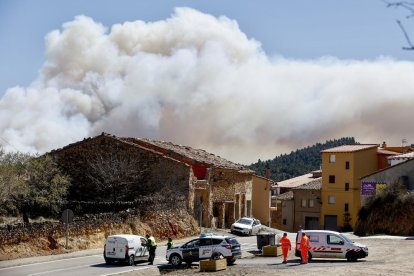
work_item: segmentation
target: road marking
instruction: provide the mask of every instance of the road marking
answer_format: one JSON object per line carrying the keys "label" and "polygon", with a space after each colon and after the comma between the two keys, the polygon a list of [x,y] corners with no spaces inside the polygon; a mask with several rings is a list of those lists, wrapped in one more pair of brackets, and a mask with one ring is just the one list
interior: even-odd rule
{"label": "road marking", "polygon": [[96,263],[94,264],[90,264],[79,266],[72,267],[59,269],[47,271],[37,273],[29,274],[27,275],[29,276],[33,276],[37,275],[48,274],[58,272],[69,270],[71,270],[86,267],[90,267],[92,266],[102,264],[100,263]]}
{"label": "road marking", "polygon": [[102,256],[102,254],[97,254],[99,255],[94,255],[84,256],[68,258],[56,260],[49,261],[39,262],[28,264],[12,266],[4,268],[0,268],[0,270],[3,270],[16,268],[30,266],[44,264],[56,262],[63,261],[71,260],[75,259],[84,258],[95,257]]}
{"label": "road marking", "polygon": [[113,273],[106,274],[102,274],[99,276],[106,276],[115,275],[119,274],[124,273],[135,271],[147,269],[154,268],[158,267],[156,266],[150,266],[148,267],[142,267],[134,269],[126,270]]}

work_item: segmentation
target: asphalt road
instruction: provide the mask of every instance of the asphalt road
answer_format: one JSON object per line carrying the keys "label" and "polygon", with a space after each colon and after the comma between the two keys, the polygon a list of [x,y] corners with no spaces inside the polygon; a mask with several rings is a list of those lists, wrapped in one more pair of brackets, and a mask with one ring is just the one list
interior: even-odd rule
{"label": "asphalt road", "polygon": [[[161,244],[157,247],[156,258],[153,266],[148,265],[148,262],[139,262],[134,266],[130,266],[121,263],[109,265],[105,264],[101,251],[103,250],[90,250],[86,256],[74,256],[70,258],[67,256],[60,256],[64,259],[59,259],[59,256],[50,256],[37,258],[31,258],[31,262],[28,262],[23,259],[14,261],[2,261],[0,264],[0,276],[15,276],[28,275],[32,276],[43,275],[74,275],[78,276],[89,275],[108,275],[121,274],[134,271],[134,275],[141,271],[148,275],[151,269],[169,269],[170,266],[165,258],[166,252],[166,246]],[[255,235],[250,237],[236,237],[241,245],[243,258],[253,256],[250,252],[257,251],[257,244]],[[250,262],[247,258],[236,261],[239,263]],[[272,258],[274,263],[276,258]]]}

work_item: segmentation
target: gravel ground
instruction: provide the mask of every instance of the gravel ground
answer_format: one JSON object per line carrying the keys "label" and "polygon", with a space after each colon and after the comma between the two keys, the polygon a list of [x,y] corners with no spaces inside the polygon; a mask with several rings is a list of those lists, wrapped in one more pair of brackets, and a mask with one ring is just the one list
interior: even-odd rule
{"label": "gravel ground", "polygon": [[356,241],[367,245],[369,249],[369,256],[365,259],[360,260],[356,262],[347,262],[344,260],[331,260],[327,259],[321,260],[316,260],[306,265],[300,265],[297,258],[294,257],[292,252],[290,257],[291,259],[287,265],[281,265],[279,257],[274,265],[257,265],[253,266],[242,264],[235,265],[226,269],[228,270],[211,273],[199,272],[198,267],[194,265],[191,269],[169,270],[161,270],[161,274],[172,275],[191,275],[195,274],[200,275],[275,275],[335,275],[335,276],[346,275],[413,275],[414,266],[413,262],[414,238],[384,237],[371,237],[367,238],[353,239]]}

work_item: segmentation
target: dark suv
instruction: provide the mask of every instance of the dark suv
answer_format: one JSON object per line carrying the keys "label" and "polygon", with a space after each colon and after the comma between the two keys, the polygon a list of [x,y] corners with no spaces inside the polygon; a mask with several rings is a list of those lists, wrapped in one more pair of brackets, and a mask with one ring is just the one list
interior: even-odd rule
{"label": "dark suv", "polygon": [[180,265],[184,260],[189,266],[192,262],[196,262],[203,259],[216,259],[225,258],[228,265],[232,265],[238,258],[241,258],[241,247],[238,241],[234,237],[213,235],[211,236],[205,236],[194,239],[180,246],[167,250],[166,258],[172,265],[176,266]]}

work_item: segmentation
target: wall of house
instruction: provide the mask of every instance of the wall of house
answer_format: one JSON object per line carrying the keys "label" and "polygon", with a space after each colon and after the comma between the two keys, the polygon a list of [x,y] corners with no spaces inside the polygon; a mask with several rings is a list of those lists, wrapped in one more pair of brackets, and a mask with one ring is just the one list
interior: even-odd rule
{"label": "wall of house", "polygon": [[[295,232],[301,228],[304,229],[309,229],[306,227],[306,217],[312,218],[316,218],[318,221],[318,227],[312,229],[319,229],[320,213],[321,206],[320,202],[321,194],[320,190],[307,190],[293,189],[295,205],[294,209],[295,213],[294,217],[295,219],[293,228]],[[302,200],[306,200],[306,207],[302,207]],[[310,200],[313,200],[313,207],[310,207],[309,204]]]}
{"label": "wall of house", "polygon": [[281,203],[281,214],[282,220],[280,229],[284,231],[293,232],[295,231],[294,226],[295,217],[294,216],[294,200],[282,200]]}
{"label": "wall of house", "polygon": [[88,201],[102,199],[100,194],[88,175],[91,170],[91,161],[94,156],[102,155],[105,158],[127,155],[134,159],[140,166],[134,176],[128,175],[124,176],[134,181],[133,191],[131,191],[129,200],[133,200],[142,195],[149,195],[165,191],[173,192],[177,196],[182,195],[188,199],[188,208],[192,211],[194,198],[192,185],[193,177],[193,173],[191,167],[181,162],[174,160],[159,153],[120,141],[107,135],[103,135],[93,138],[87,139],[50,153],[64,172],[68,174],[71,178],[71,185],[69,198],[72,199]]}
{"label": "wall of house", "polygon": [[[414,159],[413,159],[389,168],[370,175],[361,179],[361,183],[364,182],[369,182],[375,184],[376,189],[384,188],[383,184],[387,185],[395,183],[399,183],[405,186],[408,190],[414,191]],[[361,195],[361,205],[363,205],[365,200],[368,197]]]}
{"label": "wall of house", "polygon": [[247,200],[252,200],[252,172],[241,172],[236,170],[221,168],[210,168],[208,179],[211,186],[211,203],[221,206],[216,208],[218,208],[222,214],[219,219],[220,220],[219,224],[225,227],[229,227],[234,221],[240,218],[243,214],[247,214]]}
{"label": "wall of house", "polygon": [[[335,153],[327,152],[322,153],[322,184],[321,195],[322,201],[321,216],[320,220],[321,224],[321,228],[325,228],[325,215],[332,215],[337,216],[337,227],[340,228],[344,226],[345,204],[348,204],[348,212],[351,220],[350,224],[353,228],[357,219],[357,214],[361,206],[360,197],[361,188],[360,183],[360,178],[377,170],[377,148],[373,147],[368,149],[352,152],[339,152]],[[337,160],[333,163],[329,163],[329,158],[331,154],[335,154]],[[335,183],[329,183],[329,176],[335,176]],[[329,203],[329,196],[334,196],[334,203]],[[345,186],[348,182],[350,190],[346,191]],[[348,160],[350,167],[346,169],[345,165]]]}
{"label": "wall of house", "polygon": [[252,196],[252,213],[253,217],[260,220],[262,224],[270,226],[271,222],[270,217],[271,195],[271,185],[270,180],[266,179],[253,175]]}

